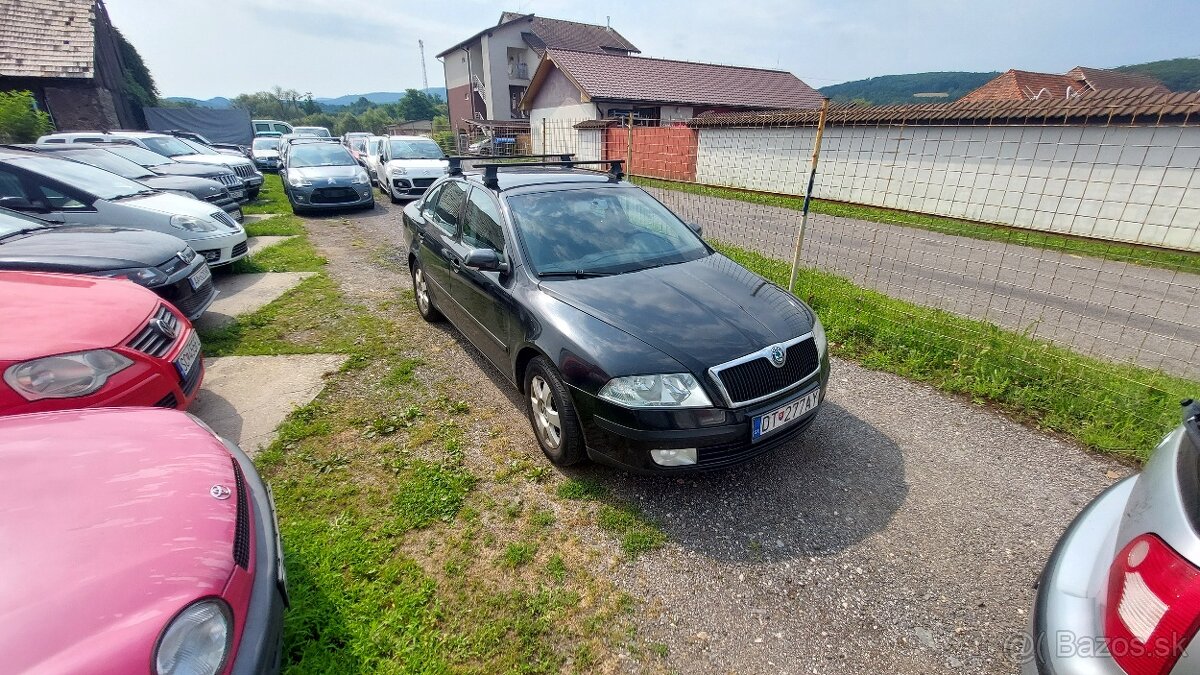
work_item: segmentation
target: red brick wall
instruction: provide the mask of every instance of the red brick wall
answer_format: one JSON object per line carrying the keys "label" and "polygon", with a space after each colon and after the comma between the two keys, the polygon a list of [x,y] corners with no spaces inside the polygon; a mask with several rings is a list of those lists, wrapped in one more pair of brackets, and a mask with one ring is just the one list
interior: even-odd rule
{"label": "red brick wall", "polygon": [[448,114],[452,130],[457,131],[464,126],[462,120],[467,119],[473,119],[470,97],[473,93],[469,83],[464,85],[448,89],[447,93],[448,105]]}
{"label": "red brick wall", "polygon": [[[695,182],[696,176],[697,130],[681,126],[667,127],[634,127],[633,132],[633,147],[632,166],[626,168],[626,172],[632,175],[655,177],[671,180]],[[627,159],[629,134],[628,127],[610,127],[605,130],[604,145],[604,159]]]}

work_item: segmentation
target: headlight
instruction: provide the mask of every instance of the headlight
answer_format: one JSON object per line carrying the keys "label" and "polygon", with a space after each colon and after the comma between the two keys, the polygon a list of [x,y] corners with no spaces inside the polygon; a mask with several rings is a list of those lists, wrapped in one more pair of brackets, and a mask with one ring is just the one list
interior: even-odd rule
{"label": "headlight", "polygon": [[823,355],[826,351],[827,347],[827,339],[825,331],[821,322],[814,312],[814,325],[812,330],[814,342],[817,348],[819,355]]}
{"label": "headlight", "polygon": [[51,398],[70,398],[88,395],[100,389],[109,377],[134,364],[130,359],[106,349],[97,350],[47,357],[17,364],[8,368],[4,375],[5,382],[27,400],[32,401]]}
{"label": "headlight", "polygon": [[93,276],[97,276],[115,278],[125,278],[144,286],[150,286],[162,283],[168,279],[167,275],[160,270],[153,267],[138,268],[108,271],[98,273]]}
{"label": "headlight", "polygon": [[645,407],[711,407],[712,403],[697,380],[691,374],[646,375],[614,378],[601,388],[598,397],[623,406],[638,408]]}
{"label": "headlight", "polygon": [[232,623],[228,606],[222,600],[206,599],[191,604],[182,611],[168,624],[159,640],[154,657],[156,675],[214,675],[224,667],[232,641]]}
{"label": "headlight", "polygon": [[219,224],[208,219],[185,215],[173,215],[170,220],[171,225],[180,229],[196,232],[204,232],[215,231],[219,229]]}
{"label": "headlight", "polygon": [[370,182],[368,174],[364,171],[360,170],[356,175],[353,180],[353,184],[366,184]]}
{"label": "headlight", "polygon": [[399,176],[403,176],[407,173],[405,168],[401,167],[389,167],[388,172],[392,177]]}
{"label": "headlight", "polygon": [[288,174],[288,180],[289,184],[294,187],[308,187],[312,185],[311,181],[307,180],[303,175],[293,174]]}

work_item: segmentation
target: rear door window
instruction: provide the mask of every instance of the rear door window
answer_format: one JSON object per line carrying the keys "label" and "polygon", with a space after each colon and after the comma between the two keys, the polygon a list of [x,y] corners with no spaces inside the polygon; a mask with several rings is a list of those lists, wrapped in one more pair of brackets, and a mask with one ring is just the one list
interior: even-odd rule
{"label": "rear door window", "polygon": [[499,253],[503,259],[505,244],[501,222],[502,218],[498,206],[487,191],[477,188],[472,188],[462,221],[462,233],[461,237],[463,244],[471,248],[492,249]]}
{"label": "rear door window", "polygon": [[433,209],[433,222],[447,237],[454,237],[458,234],[459,220],[468,197],[466,187],[461,181],[450,181],[445,183],[438,197],[437,202]]}

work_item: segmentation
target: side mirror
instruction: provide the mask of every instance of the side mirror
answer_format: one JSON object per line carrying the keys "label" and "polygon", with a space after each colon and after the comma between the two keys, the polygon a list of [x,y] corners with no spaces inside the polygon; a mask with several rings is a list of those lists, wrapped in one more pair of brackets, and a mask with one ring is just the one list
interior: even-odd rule
{"label": "side mirror", "polygon": [[508,264],[500,259],[499,253],[495,250],[491,249],[480,249],[471,249],[464,258],[463,265],[465,267],[482,271],[486,271],[507,272],[509,268]]}
{"label": "side mirror", "polygon": [[687,225],[697,236],[703,236],[703,229],[701,224],[692,222],[688,222]]}
{"label": "side mirror", "polygon": [[6,208],[15,211],[42,213],[48,213],[50,209],[36,205],[23,197],[5,196],[7,197],[0,197],[0,207]]}

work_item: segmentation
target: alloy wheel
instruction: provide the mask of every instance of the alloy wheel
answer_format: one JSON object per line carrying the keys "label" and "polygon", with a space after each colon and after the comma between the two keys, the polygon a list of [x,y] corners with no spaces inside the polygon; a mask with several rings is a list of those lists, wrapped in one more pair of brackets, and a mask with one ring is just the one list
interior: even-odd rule
{"label": "alloy wheel", "polygon": [[423,271],[420,267],[416,267],[414,271],[414,278],[417,296],[417,301],[420,309],[423,314],[429,313],[430,303],[427,284],[424,278]]}
{"label": "alloy wheel", "polygon": [[553,395],[549,384],[539,375],[532,378],[530,388],[530,401],[534,413],[535,429],[540,439],[547,446],[553,449],[558,448],[562,437],[560,417],[554,401]]}

